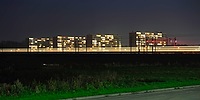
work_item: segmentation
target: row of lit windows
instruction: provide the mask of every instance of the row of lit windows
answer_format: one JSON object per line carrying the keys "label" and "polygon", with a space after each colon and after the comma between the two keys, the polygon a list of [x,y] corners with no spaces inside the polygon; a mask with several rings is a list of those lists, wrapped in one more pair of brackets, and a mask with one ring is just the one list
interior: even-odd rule
{"label": "row of lit windows", "polygon": [[[110,35],[112,34],[108,35],[109,34],[105,35],[97,34],[98,35],[93,35],[93,38],[92,39],[94,43],[96,41],[99,42],[110,42],[115,40],[120,41],[116,39],[115,36],[116,35]],[[95,40],[95,41],[94,41],[94,40]]]}
{"label": "row of lit windows", "polygon": [[159,35],[137,35],[136,38],[161,38],[163,36]]}
{"label": "row of lit windows", "polygon": [[138,36],[147,37],[163,37],[163,34],[161,33],[156,33],[158,34],[147,32],[144,33],[140,32],[136,32],[137,37]]}
{"label": "row of lit windows", "polygon": [[71,37],[59,36],[56,38],[58,38],[57,42],[58,42],[57,46],[58,48],[67,47],[71,47],[71,48],[75,46],[75,45],[79,45],[79,47],[85,47],[86,43],[86,37]]}
{"label": "row of lit windows", "polygon": [[83,38],[83,40],[87,38],[85,36],[79,37],[73,37],[69,36],[71,37],[61,36],[57,36],[58,39],[63,40],[67,39],[72,40],[78,39],[82,40]]}
{"label": "row of lit windows", "polygon": [[[61,36],[57,36],[56,38],[57,43],[57,47],[62,47],[71,46],[73,47],[75,45],[80,45],[80,47],[82,47],[86,46],[86,37],[82,36],[83,37],[71,37]],[[92,41],[92,45],[106,46],[106,44],[109,45],[121,45],[120,41],[116,39],[114,35],[93,35]],[[29,38],[29,43],[30,45],[28,46],[33,45],[37,45],[39,47],[51,47],[49,46],[53,45],[53,38]]]}

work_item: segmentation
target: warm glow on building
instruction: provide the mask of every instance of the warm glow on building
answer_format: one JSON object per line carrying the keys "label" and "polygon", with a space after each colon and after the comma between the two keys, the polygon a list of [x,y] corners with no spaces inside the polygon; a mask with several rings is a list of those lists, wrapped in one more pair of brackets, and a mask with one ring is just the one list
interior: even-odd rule
{"label": "warm glow on building", "polygon": [[129,46],[132,47],[139,47],[154,46],[163,46],[167,45],[167,41],[168,41],[166,37],[164,37],[162,32],[152,33],[154,32],[132,32],[130,33],[129,34]]}
{"label": "warm glow on building", "polygon": [[53,38],[45,37],[41,37],[43,38],[29,38],[29,48],[33,49],[44,48],[53,48]]}
{"label": "warm glow on building", "polygon": [[55,48],[63,50],[64,49],[68,49],[73,48],[71,49],[91,47],[93,48],[98,47],[121,47],[121,40],[118,35],[108,34],[96,34],[94,35],[87,35],[86,37],[84,36],[63,36],[59,35],[55,37],[51,38],[29,38],[29,46],[31,49],[48,48]]}
{"label": "warm glow on building", "polygon": [[104,34],[98,34],[94,35],[88,35],[86,36],[87,40],[86,38],[87,42],[87,47],[121,47],[121,40],[119,36],[118,35],[108,34],[102,35]]}
{"label": "warm glow on building", "polygon": [[74,36],[76,37],[70,36],[58,36],[53,38],[55,39],[53,40],[54,42],[54,48],[71,48],[80,47],[78,48],[86,47],[86,40],[85,36]]}

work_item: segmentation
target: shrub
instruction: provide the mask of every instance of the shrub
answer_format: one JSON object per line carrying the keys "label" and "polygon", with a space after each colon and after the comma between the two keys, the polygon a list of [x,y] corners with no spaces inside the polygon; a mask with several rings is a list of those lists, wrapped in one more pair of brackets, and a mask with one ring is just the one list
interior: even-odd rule
{"label": "shrub", "polygon": [[51,79],[51,80],[48,81],[48,90],[51,91],[55,92],[57,88],[57,81]]}
{"label": "shrub", "polygon": [[45,84],[38,83],[35,87],[34,92],[38,94],[39,93],[43,93],[47,92],[47,88]]}
{"label": "shrub", "polygon": [[18,80],[17,79],[11,87],[11,94],[17,95],[21,94],[25,92],[25,88],[22,83]]}
{"label": "shrub", "polygon": [[2,96],[6,96],[4,95],[9,96],[11,93],[11,85],[9,84],[3,83],[5,84],[1,84],[0,87],[0,92]]}

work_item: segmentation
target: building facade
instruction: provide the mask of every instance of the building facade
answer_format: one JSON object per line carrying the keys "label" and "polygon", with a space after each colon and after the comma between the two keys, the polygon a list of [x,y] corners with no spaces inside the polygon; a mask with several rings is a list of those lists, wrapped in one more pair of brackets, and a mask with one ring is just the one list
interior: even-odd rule
{"label": "building facade", "polygon": [[108,34],[99,34],[91,35],[92,34],[86,36],[87,47],[93,47],[91,48],[98,47],[121,47],[121,40],[119,36],[118,35]]}
{"label": "building facade", "polygon": [[45,37],[41,37],[43,38],[29,38],[29,48],[33,49],[44,48],[53,48],[53,38]]}
{"label": "building facade", "polygon": [[53,40],[53,47],[56,48],[81,48],[86,47],[86,37],[84,36],[74,36],[76,37],[70,36],[59,36],[61,35],[54,37]]}
{"label": "building facade", "polygon": [[142,32],[136,31],[138,32],[133,32],[129,33],[129,46],[132,47],[139,47],[144,46],[142,47],[149,46],[164,46],[168,44],[168,40],[165,35],[161,32],[155,32],[157,33],[151,32]]}
{"label": "building facade", "polygon": [[29,38],[29,47],[33,49],[44,48],[58,48],[62,49],[79,48],[83,48],[90,47],[88,48],[103,47],[121,47],[121,40],[119,36],[118,35],[108,34],[95,34],[95,35],[77,36],[65,36],[59,35],[55,37],[51,38]]}

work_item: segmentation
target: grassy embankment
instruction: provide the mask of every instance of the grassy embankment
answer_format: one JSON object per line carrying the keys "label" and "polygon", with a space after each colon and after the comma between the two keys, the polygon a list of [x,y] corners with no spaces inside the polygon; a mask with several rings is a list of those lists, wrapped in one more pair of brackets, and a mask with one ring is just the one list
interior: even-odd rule
{"label": "grassy embankment", "polygon": [[126,92],[133,92],[153,89],[173,87],[178,87],[190,85],[200,85],[200,65],[161,65],[157,64],[153,65],[129,65],[107,64],[102,65],[94,65],[72,66],[42,66],[37,68],[31,69],[16,69],[12,68],[6,69],[1,69],[0,73],[4,80],[0,80],[5,82],[5,78],[9,79],[9,82],[0,84],[0,99],[3,100],[9,99],[22,100],[54,100],[66,98],[73,98],[77,97],[86,96],[106,94]]}

